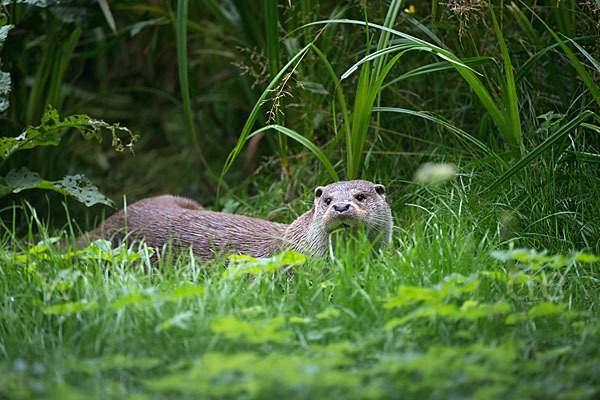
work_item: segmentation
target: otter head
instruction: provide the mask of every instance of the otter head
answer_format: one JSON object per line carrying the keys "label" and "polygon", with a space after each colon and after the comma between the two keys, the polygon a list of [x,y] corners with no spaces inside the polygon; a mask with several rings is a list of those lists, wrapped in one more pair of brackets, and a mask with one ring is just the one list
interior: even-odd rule
{"label": "otter head", "polygon": [[386,190],[383,185],[361,180],[335,182],[323,187],[315,188],[314,219],[328,233],[340,227],[355,227],[361,225],[365,227],[370,239],[380,238],[386,245],[391,241],[392,225],[392,218],[386,195]]}

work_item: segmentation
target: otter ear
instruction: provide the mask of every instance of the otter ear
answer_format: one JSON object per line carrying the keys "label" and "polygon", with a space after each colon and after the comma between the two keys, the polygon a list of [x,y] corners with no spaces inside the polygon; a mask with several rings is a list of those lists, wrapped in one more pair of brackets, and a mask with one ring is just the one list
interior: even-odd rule
{"label": "otter ear", "polygon": [[385,196],[386,192],[385,186],[384,186],[380,184],[376,184],[374,187],[374,188],[376,192],[377,193],[382,196]]}
{"label": "otter ear", "polygon": [[323,192],[323,187],[317,187],[315,190],[315,197],[317,198],[321,197],[321,196]]}

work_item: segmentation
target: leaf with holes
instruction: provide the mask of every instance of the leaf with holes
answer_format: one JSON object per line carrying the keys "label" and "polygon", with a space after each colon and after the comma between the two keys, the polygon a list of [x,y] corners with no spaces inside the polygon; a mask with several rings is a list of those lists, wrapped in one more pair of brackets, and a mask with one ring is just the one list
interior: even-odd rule
{"label": "leaf with holes", "polygon": [[[75,128],[86,140],[95,139],[99,142],[102,142],[102,128],[110,131],[112,135],[112,145],[116,151],[123,152],[126,146],[133,154],[133,145],[138,140],[138,135],[133,134],[127,127],[122,127],[118,124],[110,124],[101,120],[96,120],[82,114],[69,116],[61,120],[57,110],[49,106],[48,111],[43,115],[40,126],[29,126],[18,137],[0,137],[0,156],[3,160],[9,157],[16,151],[29,149],[40,146],[57,146],[60,141],[62,132],[64,128]],[[118,134],[119,132],[128,135],[129,143],[124,145],[122,140]],[[2,78],[0,75],[0,84]]]}
{"label": "leaf with holes", "polygon": [[[11,83],[10,74],[6,72],[0,71],[0,113],[4,112],[9,106],[8,94],[11,90]],[[2,46],[7,36],[9,31],[13,28],[13,25],[6,25],[5,20],[0,22],[0,49]],[[2,66],[1,59],[0,61],[0,67]]]}
{"label": "leaf with holes", "polygon": [[11,170],[4,179],[0,179],[0,197],[13,193],[18,193],[24,190],[31,189],[46,189],[55,191],[72,197],[83,203],[88,207],[98,203],[113,206],[113,201],[98,192],[97,187],[92,184],[86,177],[80,174],[74,175],[66,175],[62,180],[56,181],[49,181],[42,178],[36,173],[31,171],[26,168],[22,168],[18,170]]}

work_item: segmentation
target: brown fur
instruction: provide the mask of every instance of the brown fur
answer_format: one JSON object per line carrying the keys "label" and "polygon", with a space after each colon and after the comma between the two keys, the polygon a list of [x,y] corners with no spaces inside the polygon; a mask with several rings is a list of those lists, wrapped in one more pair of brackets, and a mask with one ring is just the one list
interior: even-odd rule
{"label": "brown fur", "polygon": [[[214,258],[215,254],[249,254],[256,257],[264,257],[286,248],[321,257],[327,252],[329,232],[342,225],[364,225],[369,235],[374,239],[380,235],[383,243],[387,244],[391,241],[392,218],[385,194],[385,187],[366,181],[356,180],[335,183],[315,189],[315,198],[313,207],[289,225],[239,215],[207,211],[194,201],[189,199],[170,195],[164,195],[138,201],[105,220],[98,228],[78,239],[78,245],[82,246],[91,239],[110,238],[114,244],[121,242],[126,236],[130,239],[144,239],[149,246],[160,249],[171,241],[176,250],[186,250],[191,246],[195,256],[204,259]],[[356,200],[359,195],[365,198],[360,201]]]}

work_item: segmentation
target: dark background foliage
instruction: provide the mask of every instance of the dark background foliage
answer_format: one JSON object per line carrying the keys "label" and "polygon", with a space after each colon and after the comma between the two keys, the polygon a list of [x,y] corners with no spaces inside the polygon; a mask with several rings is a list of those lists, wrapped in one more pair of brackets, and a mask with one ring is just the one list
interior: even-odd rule
{"label": "dark background foliage", "polygon": [[[186,128],[178,74],[176,33],[177,3],[168,1],[80,1],[42,2],[43,5],[7,1],[3,10],[13,27],[2,50],[3,70],[11,74],[10,108],[0,118],[2,136],[17,136],[27,125],[37,125],[48,104],[58,109],[61,115],[84,114],[112,123],[119,122],[141,136],[134,155],[114,152],[109,144],[84,141],[71,131],[65,131],[59,147],[42,147],[16,154],[3,166],[4,172],[24,165],[48,179],[59,179],[66,174],[83,173],[120,207],[126,194],[129,203],[146,196],[167,193],[189,196],[208,206],[214,202],[221,168],[236,143],[252,107],[277,70],[311,40],[326,54],[338,77],[365,54],[365,30],[357,25],[333,24],[320,34],[318,26],[300,28],[306,23],[337,17],[383,23],[390,3],[383,1],[360,1],[299,2],[191,1],[187,24],[187,51],[191,108],[196,134],[207,165],[203,165]],[[360,177],[386,182],[399,207],[415,188],[405,184],[423,161],[450,161],[458,163],[464,173],[475,176],[473,192],[484,188],[581,110],[598,110],[598,104],[550,33],[522,4],[501,2],[493,5],[516,73],[523,74],[516,87],[524,146],[515,152],[472,90],[452,68],[399,80],[381,92],[380,105],[434,112],[489,146],[506,164],[485,156],[441,125],[400,114],[373,114]],[[499,205],[520,218],[524,227],[545,215],[554,215],[555,235],[566,229],[560,215],[573,215],[577,247],[593,247],[599,233],[582,227],[586,218],[597,214],[598,132],[578,128],[484,200]],[[268,194],[271,204],[285,204],[329,178],[305,147],[271,133],[248,145],[224,179],[224,197],[235,211],[267,215],[269,208],[259,198]],[[461,59],[488,58],[473,67],[501,109],[508,104],[501,98],[498,75],[506,72],[488,3],[472,0],[442,2],[407,1],[392,27],[429,41],[442,43]],[[308,52],[283,86],[279,85],[262,107],[255,128],[276,122],[298,132],[322,148],[343,178],[345,149],[338,137],[342,120],[339,104],[332,108],[336,88],[315,52]],[[534,11],[562,38],[583,38],[578,42],[597,61],[599,18],[597,2],[549,1],[535,3]],[[39,209],[46,209],[57,227],[65,223],[60,194],[33,190],[1,199],[4,206],[26,199]],[[443,61],[426,52],[411,52],[393,67],[386,83],[427,64]],[[88,229],[95,215],[113,211],[101,205],[88,209],[69,199],[72,218]],[[269,49],[268,24],[270,7],[275,7],[278,50]],[[341,81],[347,103],[352,105],[359,73]],[[598,72],[583,55],[571,46],[597,84]],[[375,48],[378,32],[371,28],[371,53]],[[496,215],[499,211],[489,205],[482,215]],[[534,194],[545,192],[543,206]],[[288,209],[277,219],[290,219]],[[282,145],[288,158],[281,159]],[[533,229],[543,233],[548,226]]]}

